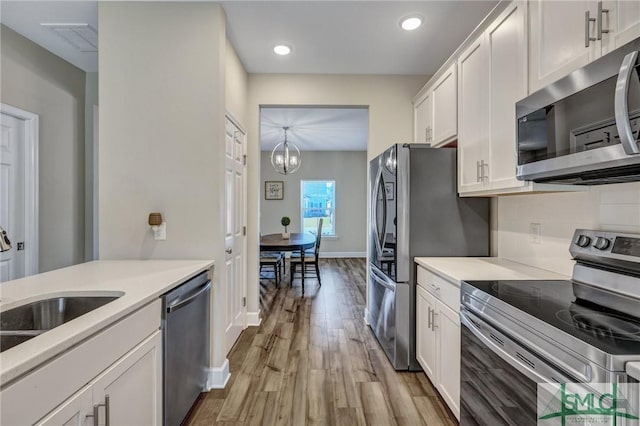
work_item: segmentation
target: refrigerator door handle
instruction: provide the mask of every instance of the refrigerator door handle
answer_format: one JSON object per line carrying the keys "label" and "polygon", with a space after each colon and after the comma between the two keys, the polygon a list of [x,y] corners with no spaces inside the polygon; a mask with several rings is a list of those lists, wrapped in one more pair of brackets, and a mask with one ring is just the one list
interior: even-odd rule
{"label": "refrigerator door handle", "polygon": [[396,289],[395,283],[390,282],[388,278],[386,276],[382,275],[377,271],[373,268],[370,268],[370,274],[372,275],[376,282],[389,290],[395,293]]}
{"label": "refrigerator door handle", "polygon": [[387,199],[385,183],[383,178],[381,174],[380,183],[381,188],[383,203],[383,224],[382,233],[380,237],[381,243],[381,251],[383,255],[386,242],[387,217],[387,210],[388,206]]}
{"label": "refrigerator door handle", "polygon": [[373,225],[374,239],[378,256],[378,257],[382,257],[382,248],[380,245],[380,235],[378,227],[378,216],[377,211],[378,201],[378,197],[380,186],[380,181],[382,178],[382,173],[381,169],[380,169],[376,178],[374,186],[373,197],[373,209],[372,207]]}

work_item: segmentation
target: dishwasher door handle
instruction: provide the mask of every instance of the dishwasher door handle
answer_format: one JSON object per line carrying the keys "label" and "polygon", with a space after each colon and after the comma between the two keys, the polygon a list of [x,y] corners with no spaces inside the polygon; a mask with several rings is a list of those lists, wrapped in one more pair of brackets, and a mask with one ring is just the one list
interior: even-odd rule
{"label": "dishwasher door handle", "polygon": [[184,307],[188,305],[197,299],[201,295],[206,292],[211,288],[211,281],[209,281],[197,291],[193,294],[187,298],[173,305],[167,307],[167,313],[171,313]]}

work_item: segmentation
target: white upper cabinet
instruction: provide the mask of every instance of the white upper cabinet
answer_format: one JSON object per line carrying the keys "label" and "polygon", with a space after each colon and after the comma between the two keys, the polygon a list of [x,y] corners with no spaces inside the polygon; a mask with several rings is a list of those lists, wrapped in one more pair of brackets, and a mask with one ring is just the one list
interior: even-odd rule
{"label": "white upper cabinet", "polygon": [[524,187],[528,182],[517,180],[515,174],[517,162],[516,143],[516,126],[515,105],[517,101],[527,96],[527,45],[526,36],[527,8],[525,2],[513,2],[489,27],[486,33],[486,39],[489,67],[489,103],[490,119],[488,164],[485,168],[491,190]]}
{"label": "white upper cabinet", "polygon": [[640,1],[625,0],[602,1],[600,8],[602,23],[601,32],[596,34],[601,34],[602,44],[602,54],[605,54],[639,37],[640,37]]}
{"label": "white upper cabinet", "polygon": [[488,103],[488,93],[489,67],[484,33],[476,40],[458,57],[458,171],[459,175],[458,188],[460,193],[476,191],[486,189],[485,168],[488,150],[488,128],[487,123],[489,118]]}
{"label": "white upper cabinet", "polygon": [[430,143],[430,139],[432,132],[432,91],[428,91],[414,103],[414,143]]}
{"label": "white upper cabinet", "polygon": [[454,63],[432,84],[430,83],[414,101],[414,143],[428,143],[435,147],[444,145],[456,139],[457,133],[457,85],[456,64]]}
{"label": "white upper cabinet", "polygon": [[431,145],[438,146],[455,139],[457,134],[457,88],[456,65],[454,62],[446,71],[434,84],[432,90],[433,105],[432,132]]}
{"label": "white upper cabinet", "polygon": [[551,83],[586,64],[600,56],[600,41],[596,38],[597,26],[597,2],[572,0],[564,1],[530,0],[529,5],[530,24],[529,29],[529,91],[533,92]]}
{"label": "white upper cabinet", "polygon": [[530,22],[529,29],[529,49],[530,54],[529,81],[530,92],[535,91],[581,67],[607,53],[633,40],[640,37],[640,2],[632,0],[580,1],[575,0],[565,1],[530,0],[529,5]]}

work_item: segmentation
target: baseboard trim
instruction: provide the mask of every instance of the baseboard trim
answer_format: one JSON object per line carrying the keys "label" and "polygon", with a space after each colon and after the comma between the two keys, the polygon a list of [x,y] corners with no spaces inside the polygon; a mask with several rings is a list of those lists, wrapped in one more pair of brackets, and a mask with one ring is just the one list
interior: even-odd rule
{"label": "baseboard trim", "polygon": [[226,358],[221,367],[208,368],[207,387],[207,391],[214,389],[224,389],[230,378],[229,362]]}
{"label": "baseboard trim", "polygon": [[256,311],[258,312],[247,312],[246,315],[246,322],[247,326],[260,326],[261,324],[260,310]]}
{"label": "baseboard trim", "polygon": [[366,256],[366,252],[320,252],[320,258],[365,258]]}

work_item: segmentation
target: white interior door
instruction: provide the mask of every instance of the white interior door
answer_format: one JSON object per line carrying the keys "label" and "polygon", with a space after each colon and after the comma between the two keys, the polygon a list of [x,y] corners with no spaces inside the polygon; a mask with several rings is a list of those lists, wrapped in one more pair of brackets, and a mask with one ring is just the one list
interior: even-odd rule
{"label": "white interior door", "polygon": [[246,285],[246,259],[245,254],[246,224],[246,138],[244,132],[228,118],[226,118],[225,153],[225,198],[226,202],[225,211],[225,250],[224,281],[227,312],[225,338],[227,352],[230,350],[244,328],[246,323],[245,289]]}
{"label": "white interior door", "polygon": [[25,235],[24,187],[25,177],[24,163],[25,135],[25,121],[3,113],[0,119],[1,134],[0,143],[0,225],[7,233],[13,247],[8,251],[0,253],[0,282],[21,278],[25,275],[24,239]]}

